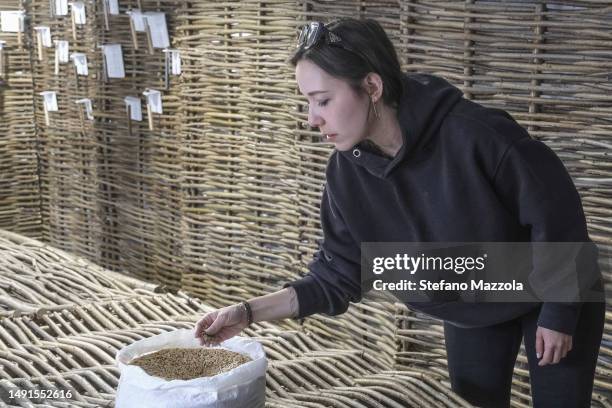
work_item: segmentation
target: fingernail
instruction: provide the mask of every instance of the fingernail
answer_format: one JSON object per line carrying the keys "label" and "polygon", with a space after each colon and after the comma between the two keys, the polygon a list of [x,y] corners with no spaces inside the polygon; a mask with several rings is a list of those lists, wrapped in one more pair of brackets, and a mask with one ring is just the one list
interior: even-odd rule
{"label": "fingernail", "polygon": [[541,353],[536,353],[536,356],[538,359],[541,358]]}

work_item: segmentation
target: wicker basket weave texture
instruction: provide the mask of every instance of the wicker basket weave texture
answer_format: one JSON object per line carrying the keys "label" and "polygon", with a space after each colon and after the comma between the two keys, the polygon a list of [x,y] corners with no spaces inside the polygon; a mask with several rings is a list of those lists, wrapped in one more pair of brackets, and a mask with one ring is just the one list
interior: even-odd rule
{"label": "wicker basket weave texture", "polygon": [[[0,228],[5,228],[37,238],[41,238],[43,234],[42,227],[37,158],[37,143],[33,119],[32,70],[28,45],[29,39],[26,32],[19,36],[15,33],[0,31],[0,41],[4,42],[1,52],[0,65]],[[0,11],[20,11],[20,0],[0,0]]]}

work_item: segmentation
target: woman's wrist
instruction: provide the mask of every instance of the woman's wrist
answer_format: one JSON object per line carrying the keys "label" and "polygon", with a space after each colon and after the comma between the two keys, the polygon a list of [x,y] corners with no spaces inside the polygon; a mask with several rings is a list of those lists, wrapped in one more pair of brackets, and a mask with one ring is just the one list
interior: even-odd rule
{"label": "woman's wrist", "polygon": [[244,310],[247,327],[251,325],[254,322],[252,309],[249,302],[247,301],[241,301],[241,306]]}
{"label": "woman's wrist", "polygon": [[248,304],[251,310],[252,322],[271,321],[294,317],[298,315],[298,306],[297,295],[295,291],[292,287],[288,287],[276,292],[248,300]]}

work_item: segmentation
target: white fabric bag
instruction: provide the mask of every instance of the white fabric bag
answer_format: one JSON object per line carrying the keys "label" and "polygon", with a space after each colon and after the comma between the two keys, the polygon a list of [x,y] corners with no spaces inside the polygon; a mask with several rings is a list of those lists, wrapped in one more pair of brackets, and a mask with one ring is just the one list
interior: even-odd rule
{"label": "white fabric bag", "polygon": [[265,406],[265,389],[267,360],[261,344],[248,338],[234,337],[212,348],[221,348],[251,356],[251,361],[224,373],[211,377],[205,377],[188,380],[167,380],[149,375],[141,367],[126,364],[136,357],[165,348],[201,348],[198,341],[194,336],[194,330],[180,329],[137,341],[121,349],[115,357],[121,374],[116,397],[116,408],[168,407],[177,408],[197,407],[202,408],[260,408]]}

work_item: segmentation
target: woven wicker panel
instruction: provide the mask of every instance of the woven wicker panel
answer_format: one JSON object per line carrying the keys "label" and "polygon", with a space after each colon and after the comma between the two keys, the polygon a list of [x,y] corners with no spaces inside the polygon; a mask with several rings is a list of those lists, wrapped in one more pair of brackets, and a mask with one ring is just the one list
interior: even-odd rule
{"label": "woven wicker panel", "polygon": [[[99,263],[101,259],[99,244],[102,240],[100,207],[97,198],[97,164],[98,157],[97,144],[92,132],[91,121],[81,119],[78,106],[75,101],[82,98],[91,98],[94,105],[97,92],[95,79],[96,49],[94,39],[97,34],[95,25],[77,26],[73,34],[70,16],[51,17],[49,0],[27,2],[28,34],[32,39],[30,50],[34,80],[34,98],[35,114],[38,131],[41,180],[41,193],[44,236],[58,247],[77,254],[82,254]],[[42,47],[34,30],[36,26],[50,26],[52,40],[69,40],[69,53],[81,52],[87,54],[90,76],[77,76],[73,63],[58,64],[56,75],[55,48]],[[52,91],[57,92],[58,112],[49,112],[45,115],[43,99],[39,92]],[[90,21],[94,19],[95,5],[86,3],[86,12]]]}
{"label": "woven wicker panel", "polygon": [[[122,347],[140,339],[180,328],[192,328],[196,320],[212,308],[185,294],[156,293],[160,286],[119,275],[37,241],[0,230],[0,270],[4,281],[12,283],[0,296],[1,315],[0,324],[0,393],[12,389],[35,389],[39,387],[69,390],[73,393],[73,400],[47,400],[46,406],[85,407],[112,406],[119,377],[114,357]],[[399,372],[390,370],[390,362],[380,360],[377,353],[351,348],[333,348],[301,330],[295,322],[286,321],[279,324],[267,323],[255,324],[244,333],[262,342],[269,360],[266,395],[268,407],[416,407],[420,406],[469,407],[467,403],[451,392],[441,375],[419,368]]]}
{"label": "woven wicker panel", "polygon": [[[174,15],[180,11],[175,1],[133,1],[121,3],[120,16],[113,16],[112,30],[102,32],[103,43],[120,43],[123,48],[126,79],[108,79],[101,87],[104,91],[105,117],[100,124],[100,133],[103,145],[107,148],[105,175],[108,181],[107,192],[109,198],[107,210],[110,221],[108,233],[109,258],[105,266],[115,269],[126,270],[139,277],[160,282],[175,289],[179,288],[181,267],[180,248],[180,165],[178,154],[181,142],[178,90],[175,78],[165,74],[165,54],[159,49],[149,51],[145,33],[136,33],[136,48],[130,32],[129,17],[123,13],[129,9],[141,7],[144,12],[161,11],[165,13],[170,39],[174,39]],[[128,121],[125,111],[124,97],[129,96],[141,97],[146,88],[162,91],[163,114],[153,114],[153,131],[148,127],[146,105],[143,99],[143,122]]]}
{"label": "woven wicker panel", "polygon": [[[180,145],[178,97],[169,92],[177,80],[166,74],[166,55],[159,49],[149,51],[146,33],[138,33],[132,38],[127,10],[138,7],[145,11],[166,11],[169,34],[173,38],[175,1],[121,2],[120,15],[105,17],[101,4],[86,3],[87,24],[73,29],[69,16],[50,17],[49,1],[31,1],[29,12],[35,25],[50,25],[54,39],[66,39],[70,41],[71,52],[85,52],[88,58],[89,76],[76,76],[73,64],[61,65],[59,75],[54,74],[53,53],[45,50],[41,61],[34,49],[35,93],[45,90],[57,90],[60,112],[50,114],[50,125],[45,127],[41,97],[37,98],[37,119],[41,126],[42,190],[47,238],[59,247],[87,257],[102,265],[178,288],[180,280],[180,227],[181,200],[179,187],[180,167],[177,150]],[[164,115],[153,114],[153,131],[149,127],[144,103],[143,122],[128,122],[125,111],[124,96],[141,97],[146,88],[162,90]],[[126,79],[106,79],[100,44],[120,43],[122,47]],[[95,121],[83,120],[74,101],[86,97],[93,100]]]}
{"label": "woven wicker panel", "polygon": [[184,248],[186,267],[183,277],[183,288],[197,294],[207,301],[219,305],[275,290],[288,274],[296,276],[302,267],[302,238],[300,234],[301,210],[298,159],[294,134],[296,123],[292,116],[296,102],[289,96],[295,92],[293,74],[284,61],[295,39],[296,5],[295,1],[278,1],[267,3],[248,1],[190,3],[189,14],[178,16],[180,37],[179,42],[184,68],[182,93],[185,106],[182,149],[185,235]]}
{"label": "woven wicker panel", "polygon": [[[32,71],[30,61],[27,33],[20,34],[0,31],[0,40],[5,42],[2,54],[2,67],[0,67],[0,228],[5,228],[34,237],[42,237],[39,185],[37,165],[35,125],[33,121]],[[20,0],[0,0],[0,11],[14,11],[22,9]]]}

